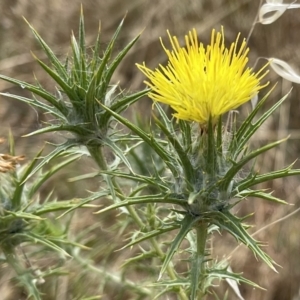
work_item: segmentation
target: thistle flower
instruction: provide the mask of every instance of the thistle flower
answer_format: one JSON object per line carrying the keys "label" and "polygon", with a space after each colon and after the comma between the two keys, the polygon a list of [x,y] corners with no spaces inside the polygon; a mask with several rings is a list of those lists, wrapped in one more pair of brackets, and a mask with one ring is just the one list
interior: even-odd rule
{"label": "thistle flower", "polygon": [[149,97],[156,101],[170,105],[175,111],[174,116],[178,119],[198,122],[201,126],[207,124],[210,117],[214,124],[220,115],[234,109],[246,102],[256,95],[258,91],[268,84],[260,85],[260,80],[266,75],[267,71],[263,72],[267,64],[256,73],[250,68],[246,67],[248,60],[248,50],[245,38],[238,49],[239,34],[235,41],[231,44],[230,48],[226,48],[224,42],[224,32],[222,27],[221,32],[212,31],[211,39],[211,43],[205,48],[203,44],[198,42],[197,34],[195,28],[185,36],[186,47],[181,47],[176,37],[172,37],[168,31],[172,50],[168,50],[164,45],[161,39],[162,46],[168,57],[169,61],[166,67],[160,65],[154,71],[146,67],[145,63],[142,65],[137,64],[138,68],[147,76],[150,81],[144,81],[152,90],[149,94]]}

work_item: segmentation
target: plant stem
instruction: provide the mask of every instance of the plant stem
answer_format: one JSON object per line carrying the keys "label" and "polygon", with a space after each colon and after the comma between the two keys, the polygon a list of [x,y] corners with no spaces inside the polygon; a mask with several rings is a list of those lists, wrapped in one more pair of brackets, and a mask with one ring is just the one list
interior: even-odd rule
{"label": "plant stem", "polygon": [[[89,152],[101,170],[108,170],[107,164],[102,151],[102,147],[87,147]],[[134,207],[133,206],[129,206],[125,208],[129,211],[128,212],[137,225],[141,228],[143,228],[144,224],[140,217],[138,215]],[[165,255],[163,251],[161,249],[155,238],[151,238],[150,241],[157,254],[161,260],[163,260]],[[109,181],[108,184],[113,186],[115,190],[116,191],[120,194],[123,195],[123,193],[121,189],[116,181],[114,177],[107,176],[106,180]],[[177,278],[173,268],[169,265],[166,270],[171,280],[176,280]],[[180,287],[178,293],[180,299],[183,300],[187,300],[189,299],[185,292],[183,288]],[[125,195],[124,198],[126,198]]]}
{"label": "plant stem", "polygon": [[[102,147],[88,147],[89,152],[96,162],[101,170],[108,170],[107,164],[102,151]],[[135,210],[132,206],[128,206],[127,209],[130,215],[140,228],[144,227],[144,225],[142,221],[137,214]],[[107,175],[106,180],[111,182],[107,184],[112,185],[117,192],[123,195],[123,193],[121,189],[115,179]]]}
{"label": "plant stem", "polygon": [[203,222],[200,222],[196,228],[197,240],[197,261],[200,262],[200,272],[199,277],[200,281],[200,285],[198,293],[198,300],[202,300],[205,295],[204,284],[205,280],[206,266],[205,261],[206,251],[206,243],[208,231],[207,223]]}
{"label": "plant stem", "polygon": [[28,294],[28,298],[36,300],[41,300],[41,298],[38,290],[34,282],[34,277],[31,272],[28,272],[28,270],[24,270],[15,252],[15,250],[12,245],[7,245],[3,243],[2,242],[1,249],[5,257],[6,262],[13,268],[16,273],[21,284],[26,289]]}

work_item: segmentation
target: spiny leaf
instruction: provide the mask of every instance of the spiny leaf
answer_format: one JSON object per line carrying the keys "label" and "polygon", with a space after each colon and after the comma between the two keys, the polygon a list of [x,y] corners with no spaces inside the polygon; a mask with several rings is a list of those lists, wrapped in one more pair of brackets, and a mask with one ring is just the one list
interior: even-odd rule
{"label": "spiny leaf", "polygon": [[95,205],[91,206],[88,206],[87,204],[99,198],[108,196],[108,192],[107,191],[103,191],[103,192],[96,193],[92,195],[89,197],[82,199],[78,201],[77,202],[79,203],[74,203],[74,205],[68,209],[58,217],[56,218],[58,219],[69,213],[71,213],[70,212],[82,207],[94,207],[92,208],[99,207]]}
{"label": "spiny leaf", "polygon": [[68,75],[65,68],[64,67],[60,62],[51,49],[45,42],[37,32],[25,18],[24,19],[25,21],[28,25],[36,38],[46,54],[49,59],[57,71],[59,75],[60,76],[61,76],[63,80],[67,81],[68,77]]}
{"label": "spiny leaf", "polygon": [[108,146],[116,155],[117,156],[121,159],[130,171],[130,172],[134,174],[133,170],[132,170],[130,162],[128,160],[121,149],[114,143],[109,139],[108,138],[104,138],[102,139],[103,145],[104,145]]}
{"label": "spiny leaf", "polygon": [[172,243],[167,253],[162,265],[158,279],[159,281],[168,266],[176,251],[178,251],[179,247],[181,243],[188,233],[192,228],[195,222],[199,221],[199,217],[197,218],[188,214],[186,214],[184,218],[181,222],[181,227],[178,233]]}
{"label": "spiny leaf", "polygon": [[213,278],[220,279],[229,279],[234,281],[238,283],[242,282],[247,284],[255,288],[261,289],[264,290],[264,289],[255,283],[245,278],[240,274],[231,272],[226,269],[210,269],[209,272],[209,276]]}
{"label": "spiny leaf", "polygon": [[[11,211],[5,210],[6,214],[9,215],[10,215],[17,219],[34,220],[40,221],[44,219],[31,213],[20,211]],[[12,218],[5,218],[6,216],[4,218],[7,220]]]}
{"label": "spiny leaf", "polygon": [[75,140],[69,140],[64,143],[56,147],[52,152],[45,156],[39,164],[25,177],[24,178],[22,183],[24,183],[43,167],[45,165],[50,161],[56,157],[67,151],[69,149],[73,147],[78,146],[78,142]]}
{"label": "spiny leaf", "polygon": [[49,238],[36,234],[30,231],[25,232],[27,233],[18,233],[17,236],[21,237],[27,240],[29,240],[35,244],[36,243],[38,243],[47,247],[53,250],[58,252],[63,255],[69,257],[71,257],[65,250],[58,246],[54,243],[49,240]]}
{"label": "spiny leaf", "polygon": [[140,35],[139,35],[133,39],[117,56],[109,66],[106,74],[104,78],[103,77],[104,81],[102,84],[100,88],[100,96],[105,93],[105,92],[107,89],[112,76],[114,73],[117,67],[123,59],[124,57],[131,48],[135,43],[138,39]]}
{"label": "spiny leaf", "polygon": [[22,194],[24,187],[24,182],[30,175],[37,162],[37,161],[40,157],[43,150],[42,148],[37,154],[33,160],[28,164],[24,171],[18,179],[17,178],[16,186],[12,199],[12,204],[15,209],[19,209],[21,204]]}
{"label": "spiny leaf", "polygon": [[39,64],[52,79],[60,86],[63,91],[68,97],[73,105],[75,107],[79,105],[80,99],[76,93],[74,92],[74,88],[73,88],[64,80],[54,71],[41,61],[35,56],[34,57],[35,59]]}
{"label": "spiny leaf", "polygon": [[17,275],[18,280],[21,284],[27,291],[29,297],[35,300],[42,300],[40,293],[36,286],[34,282],[34,277],[31,271],[27,270],[24,270],[22,266],[23,265],[18,258],[19,257],[15,254],[13,249],[9,249],[8,247],[2,247],[1,251],[2,250],[5,256],[5,259],[8,264],[13,268]]}
{"label": "spiny leaf", "polygon": [[40,175],[39,177],[33,184],[30,188],[28,196],[28,198],[31,198],[39,189],[43,183],[60,170],[68,165],[81,157],[83,155],[75,155],[67,159],[62,162],[57,164],[49,170],[46,172]]}
{"label": "spiny leaf", "polygon": [[253,252],[255,256],[261,258],[273,271],[277,272],[274,266],[275,262],[258,246],[258,242],[251,237],[245,229],[243,225],[237,216],[233,216],[230,212],[211,212],[211,221],[222,229],[228,231],[234,237],[239,241],[243,243]]}
{"label": "spiny leaf", "polygon": [[135,93],[129,95],[122,98],[112,105],[111,105],[110,109],[114,111],[119,113],[123,111],[132,104],[136,102],[136,101],[149,93],[149,89],[144,89],[146,90],[139,91]]}
{"label": "spiny leaf", "polygon": [[81,54],[82,59],[84,60],[86,56],[86,52],[85,37],[85,31],[84,20],[83,7],[81,3],[80,17],[79,28],[79,46]]}
{"label": "spiny leaf", "polygon": [[[83,207],[86,208],[95,208],[99,206],[90,204],[89,203],[94,200],[100,198],[100,195],[96,195],[88,198],[82,199],[62,200],[55,202],[54,201],[48,202],[42,206],[36,207],[31,211],[32,214],[37,215],[42,215],[50,213],[48,212],[66,211],[64,215],[69,212],[73,211],[74,209]],[[108,194],[107,193],[102,195],[104,196]]]}
{"label": "spiny leaf", "polygon": [[142,196],[130,197],[126,198],[120,202],[114,204],[107,207],[96,212],[96,214],[105,212],[118,208],[132,205],[150,203],[161,203],[165,204],[166,203],[175,204],[186,207],[186,201],[181,199],[176,198],[160,194],[156,194],[158,195],[150,195]]}
{"label": "spiny leaf", "polygon": [[236,196],[243,197],[243,198],[248,197],[255,197],[259,198],[273,202],[281,204],[288,204],[287,202],[276,197],[272,196],[272,193],[265,193],[264,191],[260,190],[245,190],[243,191],[238,193]]}
{"label": "spiny leaf", "polygon": [[[19,86],[30,91],[35,94],[41,97],[45,100],[52,104],[66,119],[69,114],[69,111],[67,107],[63,102],[58,100],[58,99],[48,92],[40,87],[37,87],[33,85],[26,83],[26,82],[15,79],[2,75],[0,75],[0,79],[2,79],[9,82]],[[17,99],[15,96],[11,96],[11,98],[15,98]],[[10,94],[5,94],[8,95]]]}
{"label": "spiny leaf", "polygon": [[28,134],[24,135],[24,137],[34,136],[35,135],[52,132],[65,131],[70,132],[74,134],[77,134],[82,137],[83,136],[87,137],[88,136],[92,134],[92,131],[91,131],[86,128],[82,126],[77,126],[79,125],[78,123],[75,125],[66,124],[52,125],[39,129]]}
{"label": "spiny leaf", "polygon": [[[142,97],[146,95],[147,94],[149,90],[147,90],[149,89],[134,93],[128,96],[126,96],[120,99],[116,102],[111,105],[110,108],[113,111],[119,114]],[[101,113],[103,114],[97,116],[98,122],[100,128],[107,125],[109,120],[111,117],[111,115],[109,111],[105,111],[105,113]],[[100,101],[103,105],[102,101],[101,101],[97,99],[96,101]]]}
{"label": "spiny leaf", "polygon": [[105,98],[105,93],[103,94],[99,93],[99,85],[103,84],[103,78],[105,75],[105,71],[112,52],[112,45],[111,45],[107,47],[107,48],[102,59],[101,58],[101,63],[98,68],[94,73],[92,79],[91,79],[86,92],[85,102],[86,108],[86,112],[89,119],[90,120],[94,120],[95,116],[95,107],[97,104],[97,100],[103,102]]}
{"label": "spiny leaf", "polygon": [[168,153],[157,141],[156,139],[149,134],[148,134],[140,128],[118,114],[113,111],[109,108],[105,106],[100,104],[105,110],[109,111],[109,113],[119,121],[130,129],[148,144],[152,147],[155,152],[160,156],[170,169],[176,179],[180,174],[180,171],[176,168],[178,164],[177,164],[176,160],[174,160],[173,156]]}
{"label": "spiny leaf", "polygon": [[118,250],[124,250],[122,249],[128,248],[141,242],[149,239],[160,235],[164,233],[172,231],[179,228],[180,226],[180,224],[172,224],[174,225],[164,226],[159,228],[151,231],[145,232],[147,233],[142,233],[142,235],[124,246],[120,249]]}
{"label": "spiny leaf", "polygon": [[35,99],[32,99],[16,95],[8,93],[0,93],[0,95],[11,98],[16,99],[20,101],[24,102],[32,106],[34,106],[40,108],[46,112],[46,113],[50,113],[58,118],[64,120],[62,121],[67,121],[66,117],[58,110],[53,107],[46,104]]}
{"label": "spiny leaf", "polygon": [[227,190],[228,187],[231,181],[237,173],[241,170],[244,165],[261,154],[275,147],[281,143],[286,141],[287,139],[288,138],[284,138],[284,139],[268,144],[262,147],[251,152],[243,157],[237,162],[235,162],[232,166],[227,172],[223,179],[220,183],[222,187],[223,190]]}
{"label": "spiny leaf", "polygon": [[243,123],[233,138],[229,148],[229,152],[233,154],[231,158],[236,159],[243,149],[246,144],[253,135],[270,116],[286,99],[289,96],[290,92],[283,97],[278,101],[266,112],[253,124],[251,123],[254,118],[264,102],[265,102],[272,90],[259,102],[259,103],[256,107],[248,117]]}
{"label": "spiny leaf", "polygon": [[300,175],[300,169],[292,169],[294,163],[285,168],[275,171],[259,175],[257,174],[254,176],[245,178],[244,180],[240,181],[236,187],[236,193],[237,193],[258,184],[279,178],[282,178],[290,176]]}
{"label": "spiny leaf", "polygon": [[[170,191],[169,186],[165,185],[160,178],[154,177],[150,177],[137,174],[132,175],[132,174],[125,173],[118,171],[101,171],[102,174],[106,174],[114,176],[121,178],[125,178],[130,180],[138,182],[145,183],[148,185],[152,185],[158,187],[166,192],[168,192]],[[91,175],[94,177],[95,176],[95,172]]]}
{"label": "spiny leaf", "polygon": [[[160,119],[154,118],[156,123],[159,127],[165,134],[173,148],[175,149],[178,156],[181,162],[181,166],[185,171],[186,178],[188,182],[194,183],[195,179],[195,176],[193,167],[189,158],[186,151],[184,150],[176,136],[176,134],[171,122],[167,117],[166,115],[159,105],[156,106],[160,114],[164,121],[164,124],[159,120]],[[166,126],[164,126],[165,123]]]}

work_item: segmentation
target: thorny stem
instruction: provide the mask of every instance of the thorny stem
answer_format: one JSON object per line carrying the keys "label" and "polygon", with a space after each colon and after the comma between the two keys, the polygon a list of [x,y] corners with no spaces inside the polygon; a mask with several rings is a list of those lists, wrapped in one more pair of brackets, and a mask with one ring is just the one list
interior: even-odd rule
{"label": "thorny stem", "polygon": [[[107,164],[102,151],[102,147],[87,147],[89,152],[101,170],[108,170]],[[129,211],[128,212],[137,225],[141,228],[143,228],[144,224],[136,212],[135,208],[133,206],[129,206],[125,208]],[[165,255],[164,253],[161,249],[155,238],[151,238],[150,241],[157,254],[161,260],[163,260]],[[117,192],[122,195],[124,194],[116,181],[114,177],[111,177],[107,176],[106,179],[108,181],[112,184],[116,192]],[[176,280],[177,278],[173,268],[169,266],[168,266],[166,270],[171,280]],[[178,294],[181,300],[187,300],[189,299],[183,289],[184,288],[179,288]],[[124,198],[126,198],[125,195]]]}
{"label": "thorny stem", "polygon": [[204,278],[206,270],[205,258],[206,252],[205,254],[206,247],[206,243],[208,231],[207,224],[204,222],[200,222],[196,228],[197,240],[197,254],[196,252],[197,257],[197,261],[200,262],[201,266],[200,275],[200,282],[201,282],[198,293],[198,300],[202,300],[205,295],[203,284],[201,284],[205,282]]}

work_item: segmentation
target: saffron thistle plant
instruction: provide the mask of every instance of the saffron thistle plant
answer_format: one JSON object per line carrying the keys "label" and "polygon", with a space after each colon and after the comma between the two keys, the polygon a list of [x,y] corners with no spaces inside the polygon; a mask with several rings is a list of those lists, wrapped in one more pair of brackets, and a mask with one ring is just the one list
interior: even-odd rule
{"label": "saffron thistle plant", "polygon": [[[168,65],[152,71],[144,65],[137,65],[149,79],[146,83],[151,89],[149,95],[154,101],[160,118],[156,118],[156,125],[164,134],[168,141],[156,139],[156,145],[151,137],[147,138],[141,130],[120,116],[114,114],[115,118],[127,126],[152,147],[163,160],[172,175],[165,177],[158,176],[140,179],[144,182],[152,182],[155,186],[159,182],[160,193],[153,195],[139,195],[128,198],[127,203],[119,203],[102,210],[102,212],[113,208],[140,203],[166,203],[181,206],[181,210],[176,210],[176,222],[171,228],[162,223],[160,230],[151,232],[150,236],[159,234],[165,230],[175,230],[180,225],[176,238],[172,241],[161,269],[159,277],[160,279],[185,238],[189,239],[190,247],[185,250],[191,253],[191,267],[187,277],[163,282],[167,286],[186,286],[191,299],[202,299],[209,289],[214,279],[228,278],[253,284],[240,276],[229,271],[224,263],[218,264],[212,263],[206,244],[209,234],[217,228],[228,232],[239,241],[243,243],[258,257],[274,270],[274,261],[260,248],[260,244],[247,233],[247,225],[243,224],[243,218],[239,218],[231,212],[233,206],[248,197],[257,197],[266,200],[281,203],[286,203],[263,190],[251,189],[257,184],[276,178],[299,174],[299,170],[291,170],[291,166],[283,170],[261,175],[256,174],[251,168],[248,173],[242,169],[248,163],[259,155],[283,142],[284,140],[274,142],[251,152],[247,149],[249,140],[263,123],[286,98],[285,96],[259,118],[258,114],[269,93],[263,99],[238,129],[234,121],[229,127],[223,127],[221,115],[249,100],[267,85],[260,82],[266,73],[262,73],[266,66],[256,73],[246,67],[248,50],[244,40],[238,49],[238,39],[227,49],[224,44],[224,33],[212,33],[211,43],[205,50],[202,44],[199,45],[196,32],[192,31],[186,38],[186,47],[180,47],[176,37],[170,37],[172,47],[171,51],[163,47],[169,59]],[[167,117],[157,102],[169,104],[175,111],[174,115],[177,119],[177,123]],[[128,247],[145,239],[150,233],[141,233],[140,237],[131,242]],[[130,177],[126,174],[112,172],[117,176]]]}
{"label": "saffron thistle plant", "polygon": [[[150,89],[127,95],[111,82],[112,75],[126,54],[138,39],[131,41],[120,53],[113,57],[113,47],[121,28],[122,22],[105,50],[100,49],[100,34],[97,39],[91,56],[87,54],[85,42],[84,19],[81,12],[78,42],[73,35],[71,41],[72,55],[63,64],[36,31],[29,25],[34,35],[49,59],[49,65],[34,57],[44,70],[56,83],[56,93],[49,92],[38,83],[34,85],[2,75],[0,77],[33,93],[32,98],[5,93],[1,95],[22,101],[37,107],[54,118],[47,126],[32,133],[36,134],[57,131],[72,133],[65,136],[66,141],[28,169],[19,182],[22,186],[44,168],[48,162],[67,154],[72,156],[62,167],[87,153],[95,161],[99,170],[90,174],[84,174],[77,179],[102,176],[103,184],[86,199],[77,200],[75,206],[71,201],[63,210],[64,214],[86,206],[93,207],[91,202],[97,199],[111,199],[111,205],[101,208],[97,213],[118,209],[126,218],[120,231],[132,234],[123,249],[139,245],[140,252],[123,262],[123,271],[134,265],[147,265],[150,278],[143,282],[133,284],[126,277],[126,271],[120,277],[100,271],[103,276],[133,292],[137,299],[165,299],[169,294],[181,299],[203,299],[209,292],[213,293],[215,284],[218,280],[227,279],[258,286],[240,275],[232,272],[227,261],[218,261],[210,254],[207,241],[215,231],[226,231],[250,249],[254,255],[275,271],[275,262],[262,249],[260,243],[251,237],[243,218],[236,215],[231,208],[247,197],[257,197],[271,202],[286,203],[264,190],[255,189],[255,185],[277,178],[300,174],[300,170],[292,170],[292,166],[264,174],[256,174],[253,168],[244,168],[263,153],[284,141],[277,141],[254,150],[249,150],[249,140],[264,122],[287,97],[280,100],[266,112],[260,113],[269,91],[239,127],[231,116],[230,126],[224,126],[222,120],[223,115],[238,107],[256,95],[267,83],[262,82],[266,66],[257,72],[247,67],[248,51],[245,40],[239,46],[239,36],[227,49],[223,29],[220,33],[212,32],[211,43],[206,47],[199,42],[196,31],[191,31],[186,38],[186,47],[181,47],[176,37],[170,36],[172,50],[163,47],[169,59],[168,64],[153,71],[144,64],[137,67],[148,77],[147,85]],[[154,101],[154,127],[148,128],[130,121],[120,114],[147,93]],[[39,287],[19,279],[34,299],[40,299]],[[175,111],[173,119],[167,116],[160,103],[168,104]],[[79,262],[85,261],[76,251],[68,251]],[[12,244],[5,254],[14,253],[16,247]],[[114,153],[114,161],[108,160],[106,153]],[[45,205],[43,217],[48,218],[46,213],[49,201]],[[99,274],[99,268],[92,266],[90,270]],[[27,215],[19,214],[19,220],[25,220]],[[28,227],[31,235],[34,228]],[[16,197],[8,197],[11,202]],[[22,207],[19,200],[17,208]],[[27,243],[26,239],[18,243]]]}

